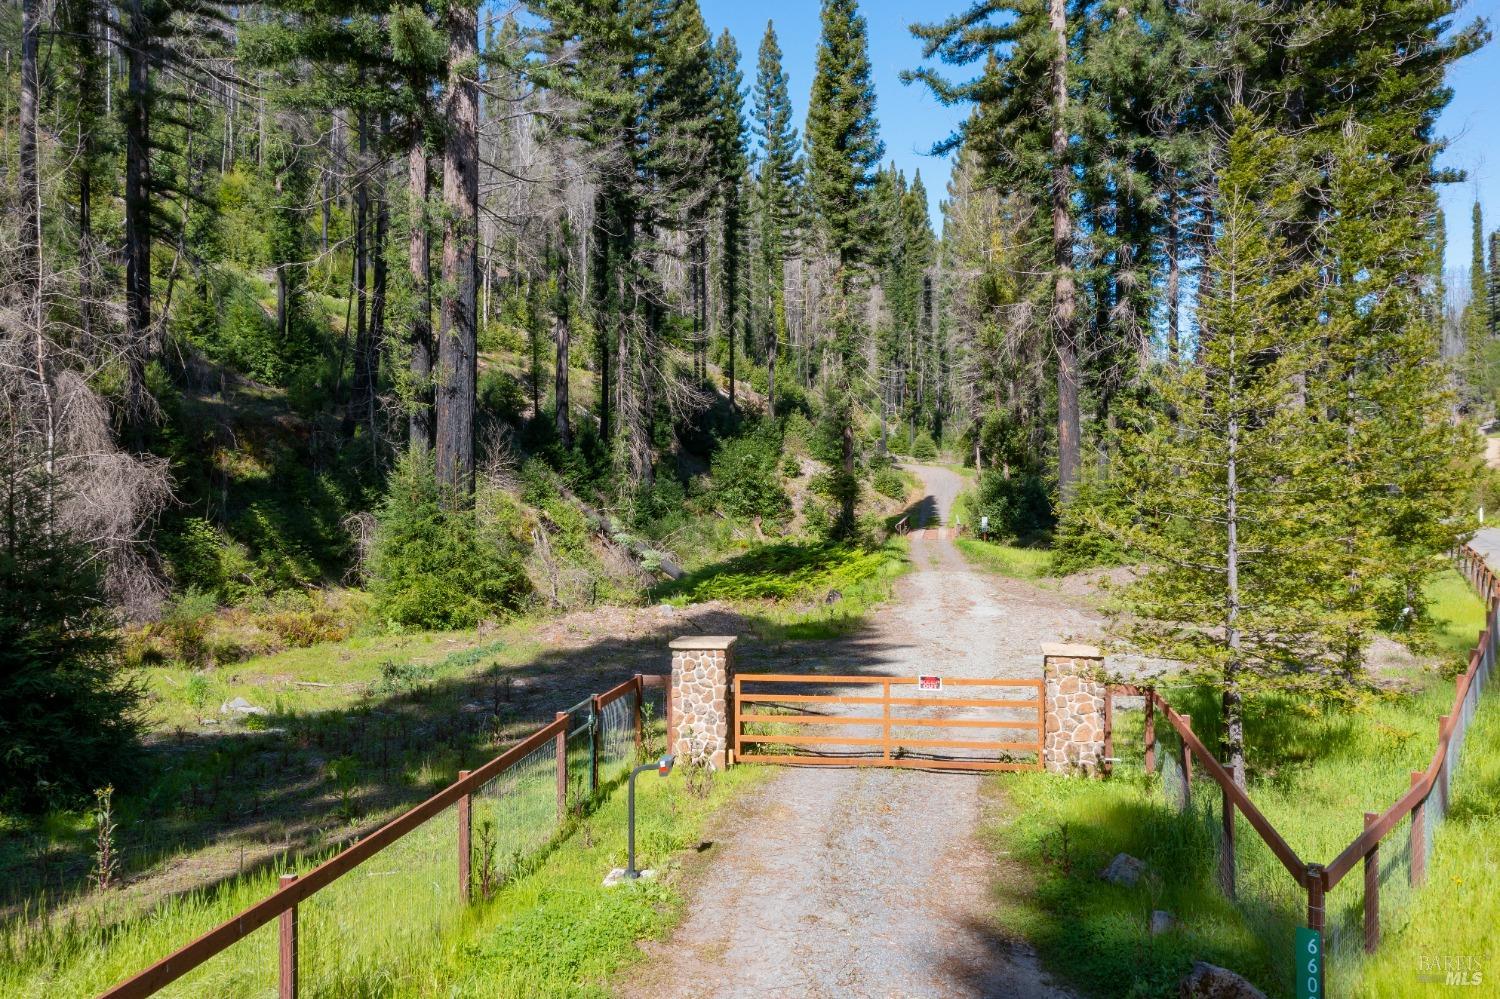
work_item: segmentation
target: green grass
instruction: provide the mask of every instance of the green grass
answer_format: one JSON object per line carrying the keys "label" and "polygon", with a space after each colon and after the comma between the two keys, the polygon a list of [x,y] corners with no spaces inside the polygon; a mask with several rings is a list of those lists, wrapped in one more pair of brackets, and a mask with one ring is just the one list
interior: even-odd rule
{"label": "green grass", "polygon": [[826,542],[787,542],[761,546],[741,555],[703,567],[657,589],[654,596],[679,606],[708,600],[731,600],[754,621],[753,633],[767,640],[813,640],[839,638],[863,626],[871,610],[891,597],[896,580],[910,568],[905,540],[897,537],[877,546],[865,547]]}
{"label": "green grass", "polygon": [[1434,628],[1432,637],[1435,645],[1444,652],[1465,656],[1475,646],[1479,633],[1485,626],[1484,608],[1462,576],[1454,570],[1436,574],[1426,588]]}
{"label": "green grass", "polygon": [[[1117,712],[1117,773],[1108,781],[1086,781],[1045,774],[1017,774],[1001,784],[1012,807],[986,831],[996,852],[1018,862],[997,898],[1002,924],[1015,927],[1033,942],[1047,965],[1089,995],[1172,995],[1195,959],[1221,964],[1245,975],[1272,996],[1291,993],[1293,932],[1305,919],[1305,896],[1242,817],[1237,824],[1238,904],[1226,901],[1216,885],[1219,793],[1212,781],[1194,780],[1194,812],[1178,815],[1160,776],[1142,774],[1141,714]],[[1436,746],[1437,716],[1450,710],[1454,693],[1450,670],[1431,669],[1409,678],[1387,696],[1351,710],[1267,696],[1251,702],[1247,724],[1252,799],[1304,861],[1329,862],[1362,830],[1364,811],[1382,812],[1408,788],[1410,771],[1424,769]],[[1487,703],[1464,749],[1453,820],[1438,831],[1428,890],[1414,895],[1405,889],[1405,869],[1394,870],[1381,893],[1387,944],[1374,963],[1363,967],[1359,945],[1361,878],[1357,868],[1329,894],[1330,995],[1418,995],[1413,969],[1423,955],[1475,953],[1492,962],[1500,945],[1492,888],[1500,849],[1500,816],[1494,802],[1500,783],[1500,712]],[[1460,646],[1472,644],[1483,609],[1455,573],[1445,573],[1433,582],[1439,641],[1450,664]],[[1195,729],[1211,747],[1218,739],[1214,693],[1184,686],[1165,692],[1174,706],[1193,715]],[[1122,850],[1146,861],[1155,874],[1134,889],[1104,884],[1096,873]],[[1147,927],[1152,909],[1166,909],[1180,919],[1177,929],[1152,938]],[[1476,900],[1463,922],[1484,932],[1456,933],[1450,917],[1456,897]],[[1175,752],[1176,740],[1159,724],[1163,752]],[[1397,859],[1396,839],[1388,841],[1387,860]]]}
{"label": "green grass", "polygon": [[971,508],[974,497],[974,489],[966,488],[959,493],[955,498],[951,508],[949,519],[952,525],[963,524],[973,527],[977,521],[977,517],[971,516]]}
{"label": "green grass", "polygon": [[[1380,999],[1491,993],[1500,977],[1500,895],[1494,888],[1500,881],[1500,715],[1492,706],[1477,715],[1469,728],[1449,818],[1438,830],[1427,874],[1427,888],[1418,893],[1410,908],[1385,924],[1385,936],[1378,952],[1349,974],[1347,994]],[[1444,960],[1457,960],[1481,972],[1485,988],[1463,988],[1418,980],[1423,972],[1442,971]]]}
{"label": "green grass", "polygon": [[746,553],[687,574],[656,589],[656,596],[679,605],[715,600],[794,599],[820,596],[847,589],[890,571],[891,564],[900,558],[900,549],[894,542],[880,547],[864,547],[828,542],[784,542],[760,546]]}
{"label": "green grass", "polygon": [[[605,872],[625,862],[625,791],[617,780],[591,813],[572,819],[556,837],[552,758],[548,757],[521,774],[503,797],[476,798],[475,835],[488,819],[497,825],[494,854],[506,880],[490,899],[467,908],[456,899],[456,814],[451,809],[299,906],[302,983],[307,994],[345,996],[549,996],[604,995],[608,976],[640,955],[634,941],[663,934],[676,920],[682,901],[670,879],[610,890],[599,887]],[[94,994],[275,890],[275,872],[266,871],[166,900],[147,917],[112,926],[103,920],[9,929],[0,939],[0,994],[31,997]],[[716,777],[706,797],[688,791],[681,771],[664,781],[645,774],[639,785],[637,845],[640,863],[671,871],[680,852],[698,841],[705,821],[739,789],[768,772],[739,767]],[[275,923],[256,932],[161,994],[169,996],[251,997],[267,994],[275,980]]]}
{"label": "green grass", "polygon": [[1033,580],[1047,576],[1051,573],[1052,559],[1050,551],[1044,548],[1030,548],[985,541],[974,538],[960,537],[954,543],[971,564],[982,570],[1013,578]]}
{"label": "green grass", "polygon": [[657,597],[679,605],[715,599],[733,600],[754,620],[755,635],[768,640],[812,640],[838,638],[849,634],[864,624],[870,611],[891,597],[896,580],[910,568],[905,539],[896,538],[874,548],[828,543],[781,543],[762,547],[704,568],[658,588]]}

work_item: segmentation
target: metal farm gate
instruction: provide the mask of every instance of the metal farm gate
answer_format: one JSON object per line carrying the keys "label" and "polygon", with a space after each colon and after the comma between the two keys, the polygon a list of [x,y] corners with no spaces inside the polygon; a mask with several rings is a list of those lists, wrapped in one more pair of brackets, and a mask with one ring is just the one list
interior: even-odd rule
{"label": "metal farm gate", "polygon": [[1044,733],[1043,680],[1011,679],[873,676],[837,676],[738,673],[733,680],[733,752],[737,762],[845,766],[872,766],[964,770],[1041,770]]}

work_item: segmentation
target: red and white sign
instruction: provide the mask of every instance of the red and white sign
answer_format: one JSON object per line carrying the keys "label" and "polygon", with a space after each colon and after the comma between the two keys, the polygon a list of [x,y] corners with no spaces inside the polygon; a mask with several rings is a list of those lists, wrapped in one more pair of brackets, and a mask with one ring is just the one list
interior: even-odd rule
{"label": "red and white sign", "polygon": [[917,678],[919,683],[917,685],[919,690],[942,690],[942,679],[940,676],[926,675],[922,675]]}

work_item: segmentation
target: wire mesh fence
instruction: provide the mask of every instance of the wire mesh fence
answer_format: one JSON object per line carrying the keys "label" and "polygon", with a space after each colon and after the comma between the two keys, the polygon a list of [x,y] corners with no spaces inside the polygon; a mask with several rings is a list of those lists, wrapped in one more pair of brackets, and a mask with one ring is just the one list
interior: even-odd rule
{"label": "wire mesh fence", "polygon": [[[1454,782],[1463,767],[1467,733],[1493,676],[1500,625],[1499,579],[1470,551],[1462,553],[1461,569],[1486,602],[1486,623],[1467,671],[1457,679],[1453,712],[1440,720],[1438,746],[1428,770],[1411,774],[1411,790],[1381,812],[1364,814],[1364,832],[1327,866],[1301,863],[1271,829],[1262,834],[1238,807],[1228,803],[1230,789],[1220,786],[1226,775],[1206,776],[1190,759],[1181,730],[1167,732],[1152,754],[1164,800],[1182,816],[1181,828],[1200,832],[1218,857],[1220,880],[1250,930],[1271,946],[1271,955],[1286,955],[1286,981],[1292,977],[1290,929],[1306,922],[1322,930],[1326,959],[1337,977],[1379,946],[1382,937],[1399,933],[1411,923],[1438,833],[1453,807]],[[1126,685],[1116,689],[1122,694],[1139,695],[1140,689]],[[1234,809],[1233,825],[1224,822],[1224,808]]]}
{"label": "wire mesh fence", "polygon": [[157,993],[165,999],[197,999],[204,996],[267,996],[275,984],[275,973],[278,938],[275,923],[255,930],[239,942],[235,948],[219,953]]}
{"label": "wire mesh fence", "polygon": [[456,807],[451,806],[301,903],[297,910],[299,977],[303,996],[368,995],[406,979],[431,950],[431,942],[453,928],[463,917],[458,880],[458,820]]}
{"label": "wire mesh fence", "polygon": [[[661,679],[638,676],[565,711],[508,751],[338,854],[290,885],[298,899],[276,890],[216,929],[109,991],[108,996],[261,996],[271,994],[288,967],[305,996],[347,996],[421,990],[434,965],[434,946],[465,920],[468,901],[487,898],[530,870],[579,816],[638,760],[665,728],[658,723],[666,687]],[[289,919],[296,925],[294,935],[282,924]]]}

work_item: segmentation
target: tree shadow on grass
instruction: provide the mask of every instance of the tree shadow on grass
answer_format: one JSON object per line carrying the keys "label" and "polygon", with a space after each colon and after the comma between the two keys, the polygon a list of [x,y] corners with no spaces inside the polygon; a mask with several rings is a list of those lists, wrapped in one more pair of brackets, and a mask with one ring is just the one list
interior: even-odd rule
{"label": "tree shadow on grass", "polygon": [[[1314,761],[1350,753],[1362,741],[1361,719],[1291,695],[1264,694],[1247,697],[1245,704],[1245,735],[1248,779],[1253,783],[1270,783],[1288,791],[1294,787],[1299,768]],[[1183,683],[1163,689],[1162,694],[1177,711],[1191,716],[1194,734],[1211,750],[1218,752],[1223,733],[1219,693],[1209,686]]]}
{"label": "tree shadow on grass", "polygon": [[[995,964],[972,969],[968,982],[975,995],[996,994],[985,987],[995,967],[1003,967],[1020,936],[1034,947],[1044,969],[1056,979],[1088,996],[1173,996],[1195,960],[1203,960],[1235,970],[1273,995],[1282,993],[1292,971],[1277,958],[1289,959],[1297,913],[1282,908],[1281,902],[1246,889],[1232,902],[1218,889],[1216,818],[1202,811],[1178,814],[1150,796],[1147,785],[1139,781],[1088,788],[1086,815],[1042,829],[1033,824],[1007,830],[1000,838],[1010,860],[1026,868],[1026,876],[998,880],[993,889],[997,922],[968,928],[984,943]],[[1147,873],[1134,887],[1107,883],[1098,876],[1116,854],[1123,852],[1147,862]],[[1149,932],[1153,910],[1171,912],[1177,924],[1158,936]],[[1068,779],[1038,774],[1033,779],[1051,782]],[[1071,795],[1065,786],[1054,792],[1065,799]]]}
{"label": "tree shadow on grass", "polygon": [[[208,889],[266,869],[283,869],[293,859],[320,856],[365,834],[454,781],[458,769],[474,769],[572,706],[639,673],[659,675],[670,672],[669,640],[694,633],[743,635],[737,654],[742,670],[812,671],[836,657],[839,671],[877,671],[896,658],[859,616],[850,634],[836,641],[799,641],[786,637],[784,625],[763,614],[737,612],[720,603],[683,609],[661,608],[639,614],[629,635],[560,643],[516,665],[475,663],[459,673],[412,679],[401,689],[378,690],[375,682],[352,703],[313,712],[280,706],[253,720],[256,731],[239,722],[211,732],[184,732],[151,740],[137,787],[121,790],[116,799],[119,876],[133,902],[111,905],[111,918],[127,920],[161,899],[187,890]],[[95,856],[92,830],[72,829],[57,835],[10,836],[0,856],[0,918],[64,908],[86,897]],[[664,716],[657,687],[652,717]]]}

